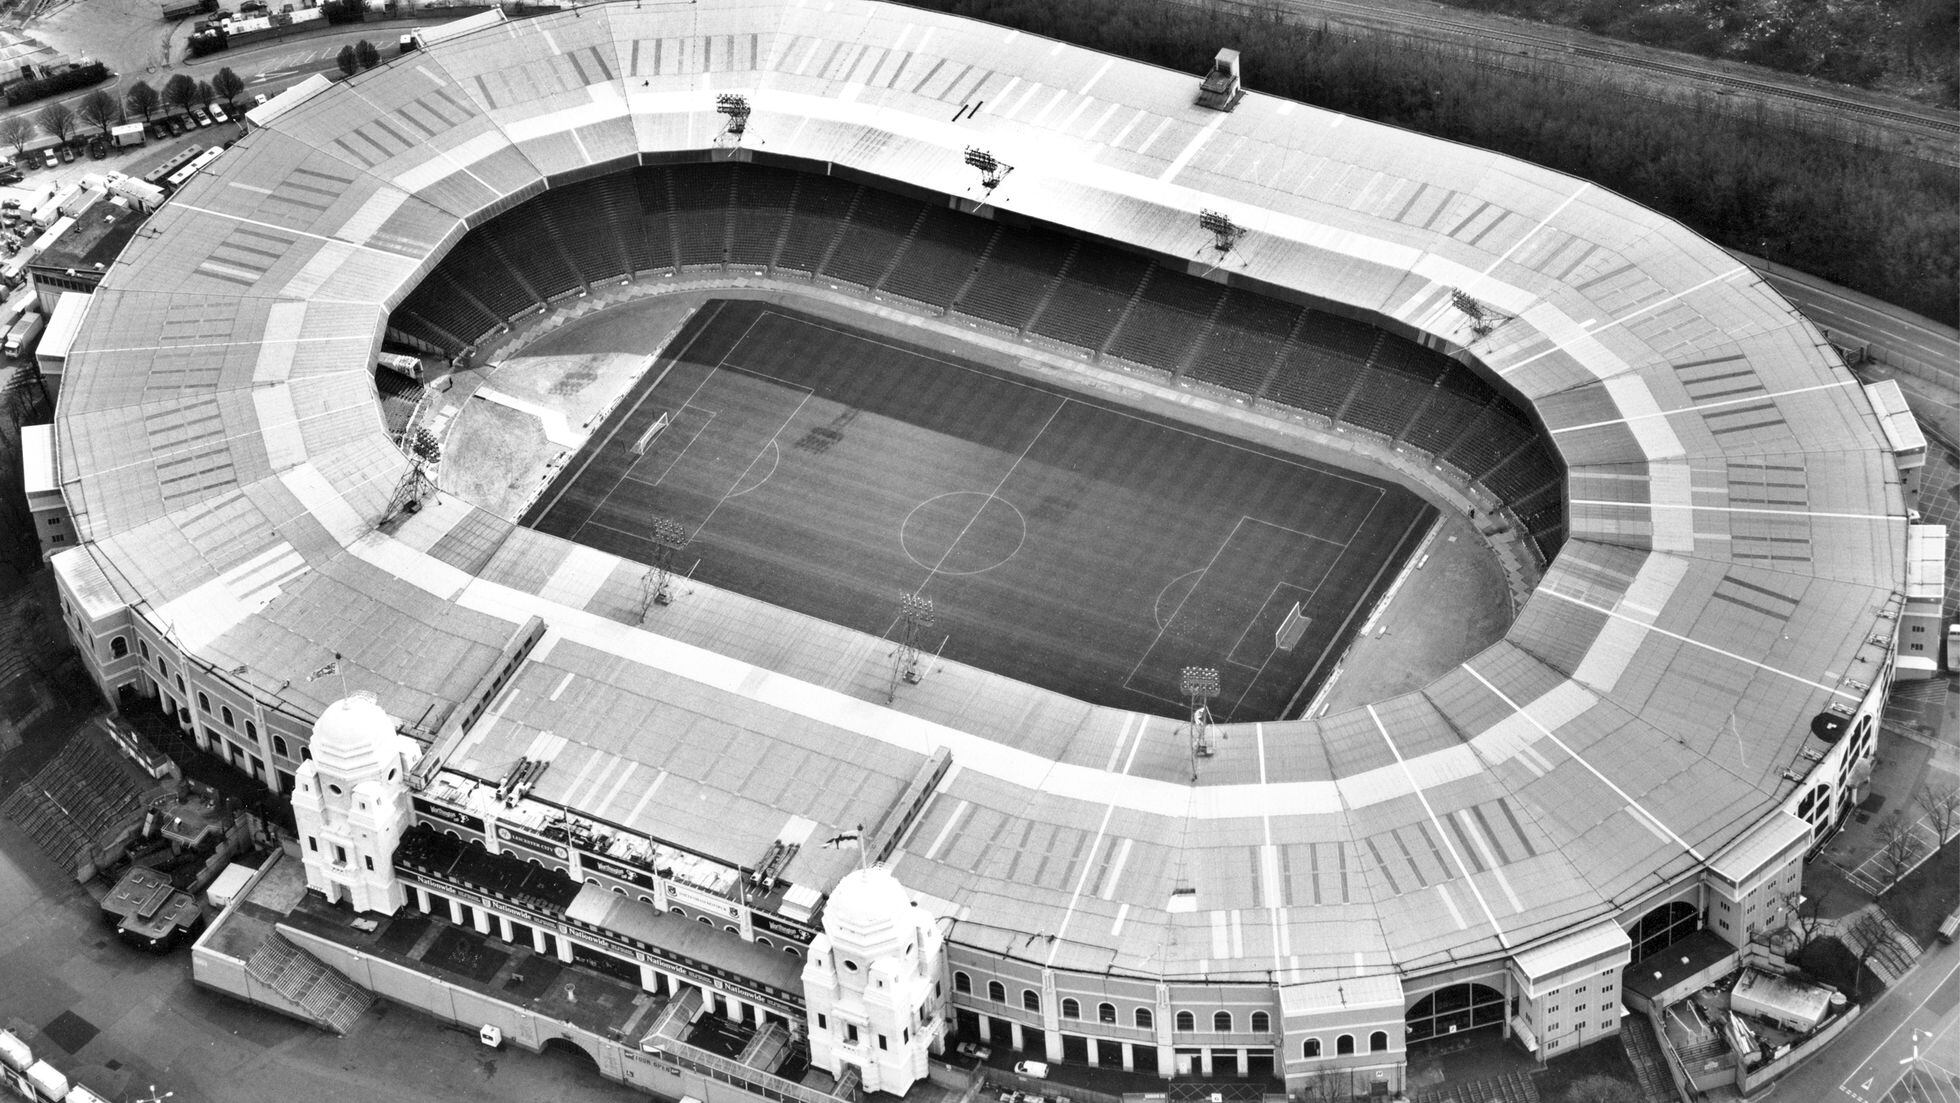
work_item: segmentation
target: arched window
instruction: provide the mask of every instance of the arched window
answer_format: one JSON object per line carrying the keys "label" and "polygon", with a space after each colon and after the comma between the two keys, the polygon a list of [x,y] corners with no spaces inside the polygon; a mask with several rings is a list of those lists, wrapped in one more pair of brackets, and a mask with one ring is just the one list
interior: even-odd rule
{"label": "arched window", "polygon": [[198,708],[201,712],[210,713],[210,707],[208,697],[202,690],[197,693]]}
{"label": "arched window", "polygon": [[221,706],[221,712],[222,722],[228,727],[236,727],[233,713],[228,706]]}
{"label": "arched window", "polygon": [[794,958],[800,958],[800,953],[797,947],[789,945],[782,947],[785,954]]}
{"label": "arched window", "polygon": [[1147,1008],[1139,1007],[1134,1010],[1134,1025],[1140,1029],[1152,1029],[1154,1025],[1154,1016],[1152,1011]]}
{"label": "arched window", "polygon": [[698,922],[704,925],[712,926],[712,920],[704,915],[696,918]]}
{"label": "arched window", "polygon": [[773,941],[766,936],[757,936],[754,941],[760,946],[767,948],[773,948]]}
{"label": "arched window", "polygon": [[988,981],[988,998],[994,1002],[1005,1003],[1005,987],[1000,981]]}
{"label": "arched window", "polygon": [[110,643],[110,651],[112,659],[120,659],[127,656],[129,650],[127,640],[119,635],[111,638]]}
{"label": "arched window", "polygon": [[1038,1013],[1040,1009],[1040,995],[1032,989],[1024,989],[1022,996],[1022,1003],[1025,1010]]}
{"label": "arched window", "polygon": [[1105,1002],[1098,1005],[1098,1021],[1107,1024],[1115,1024],[1117,1020],[1116,1008],[1112,1004]]}
{"label": "arched window", "polygon": [[956,993],[968,994],[972,993],[972,984],[970,976],[961,970],[954,974],[954,985]]}
{"label": "arched window", "polygon": [[1176,1012],[1174,1023],[1176,1031],[1183,1032],[1190,1032],[1195,1031],[1195,1016],[1193,1012],[1186,1010]]}
{"label": "arched window", "polygon": [[1232,1032],[1233,1022],[1231,1013],[1224,1011],[1219,1011],[1214,1013],[1212,1024],[1213,1031],[1219,1033],[1228,1033]]}
{"label": "arched window", "polygon": [[152,656],[149,648],[147,642],[139,639],[138,646],[143,659],[147,660]]}
{"label": "arched window", "polygon": [[1302,1042],[1302,1057],[1308,1059],[1313,1059],[1321,1056],[1321,1044],[1319,1039],[1315,1037],[1309,1037]]}
{"label": "arched window", "polygon": [[[282,757],[290,757],[289,753],[288,746],[283,736],[273,735],[272,741],[275,754]],[[250,735],[251,722],[247,721],[248,733]]]}
{"label": "arched window", "polygon": [[256,741],[257,737],[256,728],[254,722],[249,719],[245,721],[245,731],[249,739]]}
{"label": "arched window", "polygon": [[1064,998],[1061,1003],[1060,1013],[1063,1018],[1070,1019],[1080,1019],[1080,1004],[1075,998]]}
{"label": "arched window", "polygon": [[1264,1011],[1253,1011],[1250,1017],[1250,1032],[1261,1034],[1270,1032],[1270,1019],[1268,1013]]}
{"label": "arched window", "polygon": [[1337,1038],[1336,1051],[1336,1056],[1352,1055],[1355,1051],[1355,1041],[1353,1035],[1343,1034]]}
{"label": "arched window", "polygon": [[1375,1031],[1370,1036],[1370,1053],[1384,1052],[1388,1049],[1389,1043],[1388,1034],[1384,1031]]}

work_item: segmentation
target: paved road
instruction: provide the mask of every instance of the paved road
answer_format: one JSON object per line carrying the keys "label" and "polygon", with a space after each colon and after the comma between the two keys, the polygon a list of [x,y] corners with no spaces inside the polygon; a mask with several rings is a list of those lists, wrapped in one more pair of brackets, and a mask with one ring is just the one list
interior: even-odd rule
{"label": "paved road", "polygon": [[[1695,100],[1712,109],[1746,117],[1766,108],[1774,118],[1809,132],[1882,144],[1940,163],[1960,166],[1960,112],[1925,106],[1891,96],[1743,64],[1622,42],[1581,30],[1457,8],[1424,0],[1175,0],[1200,7],[1297,13],[1297,17],[1357,34],[1389,34],[1474,50],[1479,63],[1492,68],[1532,72],[1590,85],[1605,80],[1621,90],[1665,100]],[[1248,73],[1248,83],[1257,88],[1260,74]]]}
{"label": "paved road", "polygon": [[[460,1099],[530,1103],[575,1099],[606,1103],[645,1103],[647,1096],[608,1081],[572,1058],[483,1049],[470,1035],[401,1007],[380,1003],[343,1039],[203,989],[189,980],[189,950],[158,958],[122,945],[98,922],[94,897],[59,873],[9,822],[0,819],[0,1025],[19,1034],[60,1069],[111,1099],[130,1099],[153,1083],[187,1103],[343,1103],[349,1099],[447,1103]],[[80,1017],[80,1044],[67,1053],[43,1031],[65,1012]]]}
{"label": "paved road", "polygon": [[1774,1089],[1776,1098],[1814,1103],[1933,1103],[1942,1097],[1927,1093],[1926,1085],[1960,1065],[1960,946],[1935,947],[1909,976],[1878,1001],[1825,1051],[1784,1078]]}

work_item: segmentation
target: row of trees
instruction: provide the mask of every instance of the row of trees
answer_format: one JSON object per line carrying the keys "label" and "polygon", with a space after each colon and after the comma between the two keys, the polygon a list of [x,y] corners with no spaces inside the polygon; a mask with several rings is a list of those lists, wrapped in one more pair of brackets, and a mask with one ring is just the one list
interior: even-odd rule
{"label": "row of trees", "polygon": [[181,73],[171,77],[160,90],[140,79],[127,88],[120,99],[110,91],[98,89],[81,98],[74,106],[60,101],[47,104],[32,117],[16,116],[0,121],[0,144],[11,148],[18,157],[39,130],[66,144],[87,128],[97,128],[106,139],[112,127],[138,115],[147,122],[166,106],[180,113],[194,107],[222,103],[228,113],[235,109],[236,100],[245,90],[245,82],[229,68],[223,68],[206,82]]}
{"label": "row of trees", "polygon": [[906,0],[917,6],[969,16],[1187,72],[1201,71],[1216,46],[1240,47],[1249,83],[1261,91],[1519,157],[1584,178],[1650,206],[1724,245],[1759,254],[1945,322],[1960,322],[1960,171],[1859,143],[1796,134],[1766,118],[1738,118],[1706,102],[1674,103],[1635,96],[1600,81],[1574,82],[1550,68],[1532,74],[1501,70],[1458,50],[1372,36],[1358,39],[1271,15],[1118,0]]}
{"label": "row of trees", "polygon": [[358,72],[374,68],[380,63],[381,59],[378,48],[369,40],[363,39],[356,43],[342,47],[336,58],[337,66],[343,75],[349,78]]}

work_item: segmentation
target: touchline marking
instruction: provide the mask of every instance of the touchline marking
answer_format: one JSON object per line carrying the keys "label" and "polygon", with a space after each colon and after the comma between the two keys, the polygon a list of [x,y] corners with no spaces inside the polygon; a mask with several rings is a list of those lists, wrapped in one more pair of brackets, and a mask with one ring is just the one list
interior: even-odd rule
{"label": "touchline marking", "polygon": [[[765,309],[759,316],[773,316],[792,323],[830,331],[860,342],[894,350],[930,362],[943,365],[997,382],[1062,398],[1109,415],[1113,415],[1185,436],[1195,437],[1212,445],[1250,454],[1260,458],[1364,488],[1380,499],[1386,492],[1384,485],[1339,468],[1321,464],[1283,453],[1253,448],[1244,441],[1197,432],[1177,423],[1145,416],[1131,409],[1066,394],[1007,373],[994,371],[977,364],[943,358],[918,349],[880,340],[873,336],[815,319]],[[748,337],[747,330],[731,348],[731,355]]]}

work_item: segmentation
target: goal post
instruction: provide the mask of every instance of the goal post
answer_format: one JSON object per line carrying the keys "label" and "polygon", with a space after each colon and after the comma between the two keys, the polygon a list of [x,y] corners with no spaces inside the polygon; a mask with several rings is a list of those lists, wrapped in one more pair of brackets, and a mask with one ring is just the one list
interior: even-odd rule
{"label": "goal post", "polygon": [[1303,615],[1301,603],[1296,601],[1287,615],[1275,631],[1275,648],[1280,651],[1289,652],[1298,644],[1311,622],[1311,617]]}
{"label": "goal post", "polygon": [[645,455],[651,444],[657,437],[671,422],[671,413],[663,411],[635,442],[630,453],[636,457]]}

